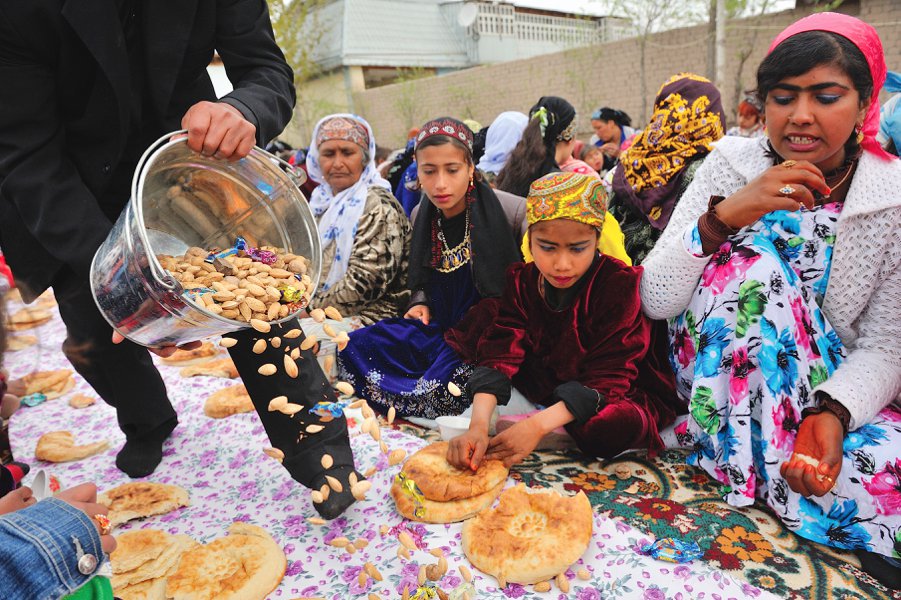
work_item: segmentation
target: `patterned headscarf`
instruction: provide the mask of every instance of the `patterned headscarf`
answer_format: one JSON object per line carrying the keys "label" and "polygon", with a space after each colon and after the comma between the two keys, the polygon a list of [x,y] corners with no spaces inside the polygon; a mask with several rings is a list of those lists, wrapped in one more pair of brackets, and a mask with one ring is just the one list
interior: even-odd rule
{"label": "patterned headscarf", "polygon": [[557,219],[567,219],[583,223],[601,231],[604,223],[608,193],[603,183],[596,177],[570,172],[557,172],[543,176],[531,184],[526,204],[526,214],[529,227],[539,222]]}
{"label": "patterned headscarf", "polygon": [[661,230],[665,228],[675,206],[686,167],[693,159],[707,155],[712,149],[712,144],[724,135],[724,114],[719,91],[708,79],[689,73],[681,73],[671,78],[662,85],[655,100],[654,109],[649,125],[636,138],[633,143],[620,157],[620,164],[614,174],[613,188],[616,195],[646,217],[652,226]]}
{"label": "patterned headscarf", "polygon": [[514,111],[508,111],[499,114],[491,124],[487,131],[485,151],[478,165],[480,171],[498,174],[506,163],[511,153],[522,137],[523,132],[528,122],[528,118],[525,114]]}
{"label": "patterned headscarf", "polygon": [[[327,291],[344,277],[347,270],[358,223],[363,212],[369,188],[374,185],[390,190],[390,185],[379,173],[374,162],[375,152],[375,141],[370,125],[361,117],[350,114],[328,115],[319,121],[313,131],[311,146],[306,158],[306,164],[309,177],[320,184],[312,193],[309,204],[318,221],[319,233],[323,248],[334,242],[336,246],[335,257],[321,291]],[[323,129],[333,132],[342,131],[349,137],[333,137],[328,139],[344,139],[361,145],[368,158],[360,178],[355,184],[336,194],[325,180],[319,163],[320,145],[325,140],[322,134]],[[337,122],[342,125],[331,125]],[[364,140],[366,145],[359,144]]]}
{"label": "patterned headscarf", "polygon": [[315,146],[320,146],[325,142],[335,140],[339,140],[351,142],[358,145],[366,151],[368,151],[371,136],[367,128],[361,123],[351,118],[343,116],[334,116],[325,118],[329,120],[321,121],[318,127],[318,133],[315,139]]}
{"label": "patterned headscarf", "polygon": [[810,15],[795,22],[780,33],[771,44],[768,53],[773,51],[777,46],[790,37],[809,31],[824,31],[838,34],[848,39],[861,51],[868,64],[873,82],[873,89],[868,110],[865,117],[862,129],[864,139],[860,146],[885,160],[897,158],[885,151],[876,139],[879,125],[879,94],[886,79],[887,69],[883,47],[878,34],[872,26],[854,17],[839,13],[823,12]]}
{"label": "patterned headscarf", "polygon": [[454,138],[462,142],[467,148],[471,156],[473,149],[473,133],[468,126],[459,120],[448,117],[441,117],[427,122],[421,129],[416,139],[416,148],[425,140],[436,135],[440,135]]}

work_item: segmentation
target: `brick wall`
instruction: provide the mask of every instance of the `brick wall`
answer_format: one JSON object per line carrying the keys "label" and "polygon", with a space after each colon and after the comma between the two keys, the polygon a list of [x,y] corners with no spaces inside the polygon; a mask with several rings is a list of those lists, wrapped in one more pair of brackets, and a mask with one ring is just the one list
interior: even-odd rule
{"label": "brick wall", "polygon": [[[541,95],[557,95],[567,98],[578,109],[580,137],[587,138],[591,133],[588,117],[593,110],[602,105],[620,108],[632,116],[634,125],[641,126],[643,109],[646,119],[659,86],[673,74],[684,70],[706,75],[707,24],[657,33],[646,40],[646,96],[641,95],[640,40],[630,39],[517,61],[474,68],[441,76],[426,78],[364,91],[354,95],[355,110],[370,121],[380,145],[400,146],[408,129],[436,116],[451,115],[460,118],[471,118],[488,125],[498,113],[507,110],[527,111]],[[749,53],[741,72],[739,89],[752,89],[757,66],[774,36],[786,26],[810,11],[798,9],[751,19],[731,21],[727,24],[727,80],[722,91],[727,114],[733,115],[740,52]],[[883,40],[889,69],[901,70],[901,0],[847,0],[839,10],[860,17],[875,26]]]}

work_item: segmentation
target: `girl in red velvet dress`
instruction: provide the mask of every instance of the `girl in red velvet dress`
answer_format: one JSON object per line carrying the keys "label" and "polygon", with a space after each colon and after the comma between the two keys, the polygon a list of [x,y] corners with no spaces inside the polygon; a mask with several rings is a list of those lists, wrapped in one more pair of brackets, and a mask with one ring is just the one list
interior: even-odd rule
{"label": "girl in red velvet dress", "polygon": [[[504,296],[495,300],[485,300],[471,310],[459,324],[446,333],[446,340],[463,358],[476,366],[466,386],[474,405],[469,431],[450,442],[448,460],[456,466],[477,469],[484,458],[498,458],[510,467],[530,455],[545,434],[563,425],[585,454],[607,458],[631,448],[645,447],[653,452],[663,447],[657,431],[671,423],[679,409],[672,370],[669,365],[666,331],[659,329],[640,312],[639,285],[642,271],[596,251],[604,219],[607,191],[598,179],[575,173],[552,173],[532,183],[527,202],[530,249],[535,262],[509,268]],[[496,404],[506,404],[514,385],[532,402],[546,408],[489,439],[488,423]]]}

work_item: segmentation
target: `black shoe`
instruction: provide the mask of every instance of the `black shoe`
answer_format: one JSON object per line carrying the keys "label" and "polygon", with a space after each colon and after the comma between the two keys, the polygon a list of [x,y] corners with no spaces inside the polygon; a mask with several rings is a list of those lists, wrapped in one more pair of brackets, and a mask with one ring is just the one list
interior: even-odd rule
{"label": "black shoe", "polygon": [[116,466],[130,477],[135,478],[145,477],[153,473],[161,461],[163,452],[162,450],[163,444],[177,425],[177,419],[172,419],[150,432],[140,436],[128,438],[116,458]]}
{"label": "black shoe", "polygon": [[358,481],[363,481],[365,478],[351,467],[347,466],[337,466],[317,476],[313,481],[312,490],[319,490],[324,485],[328,485],[326,475],[333,477],[341,484],[342,491],[338,492],[330,488],[328,496],[322,503],[313,502],[314,509],[325,519],[331,520],[339,516],[357,500],[352,496],[349,478],[351,473],[355,473]]}
{"label": "black shoe", "polygon": [[901,566],[898,559],[894,559],[872,552],[861,550],[855,550],[855,555],[859,558],[861,565],[861,569],[878,581],[878,582],[892,590],[901,590]]}

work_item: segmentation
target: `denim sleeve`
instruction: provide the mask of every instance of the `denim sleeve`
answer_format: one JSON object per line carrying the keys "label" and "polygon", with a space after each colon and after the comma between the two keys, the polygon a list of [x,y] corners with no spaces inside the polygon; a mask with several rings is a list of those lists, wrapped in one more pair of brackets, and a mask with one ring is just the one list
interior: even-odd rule
{"label": "denim sleeve", "polygon": [[3,588],[3,598],[7,600],[54,600],[74,591],[93,577],[96,573],[83,574],[78,570],[79,548],[86,554],[92,554],[100,565],[104,557],[97,528],[84,512],[58,499],[49,498],[27,508],[0,516],[0,578]]}

